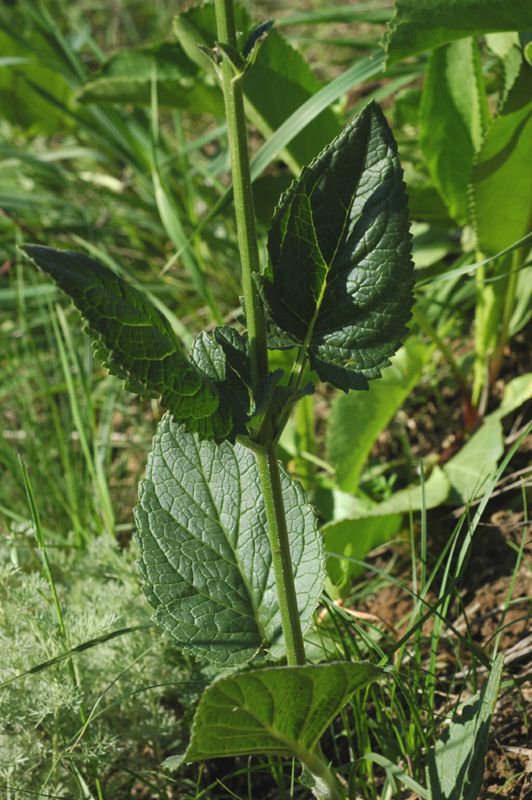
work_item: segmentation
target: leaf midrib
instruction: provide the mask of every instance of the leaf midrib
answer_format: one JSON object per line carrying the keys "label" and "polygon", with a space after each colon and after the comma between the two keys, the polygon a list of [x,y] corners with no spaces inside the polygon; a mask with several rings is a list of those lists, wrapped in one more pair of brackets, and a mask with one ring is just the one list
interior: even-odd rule
{"label": "leaf midrib", "polygon": [[[346,209],[340,233],[337,239],[335,248],[328,263],[324,257],[317,235],[314,216],[314,209],[310,201],[318,183],[320,176],[317,177],[312,189],[308,194],[311,213],[312,227],[316,246],[325,265],[326,269],[320,293],[316,302],[316,307],[303,343],[302,348],[305,352],[308,350],[314,333],[314,329],[320,313],[322,303],[329,284],[328,279],[339,249],[344,240],[344,236],[352,208],[357,195],[364,169],[361,167],[356,184],[351,194],[349,205]],[[361,164],[366,164],[370,137],[368,132],[365,143],[364,153]],[[369,124],[371,128],[371,119]]]}
{"label": "leaf midrib", "polygon": [[[211,550],[216,557],[232,567],[236,567],[239,573],[246,591],[252,615],[237,612],[232,606],[227,606],[199,589],[193,584],[193,588],[200,594],[208,599],[234,611],[244,617],[253,619],[257,627],[257,631],[262,641],[266,640],[266,633],[263,627],[253,595],[240,559],[235,548],[232,544],[230,534],[220,519],[219,511],[212,495],[208,479],[203,467],[196,440],[193,439],[200,468],[189,457],[172,436],[184,460],[195,470],[199,472],[206,486],[211,506],[211,517],[219,527],[234,557],[234,562],[230,561],[218,550],[213,547],[211,543],[203,540],[182,524],[172,515],[172,519],[192,537]],[[207,517],[205,510],[180,481],[180,488],[193,505],[200,512],[202,516]],[[169,473],[174,477],[171,467],[159,443],[160,455]],[[168,558],[156,537],[153,537],[162,553],[168,562]],[[239,514],[236,531],[236,538],[237,542],[240,532],[240,516]],[[241,481],[239,481],[239,509],[241,502]],[[240,469],[237,461],[238,476],[241,477]],[[155,484],[150,473],[150,481],[155,488]],[[271,569],[271,562],[269,563],[268,575]]]}

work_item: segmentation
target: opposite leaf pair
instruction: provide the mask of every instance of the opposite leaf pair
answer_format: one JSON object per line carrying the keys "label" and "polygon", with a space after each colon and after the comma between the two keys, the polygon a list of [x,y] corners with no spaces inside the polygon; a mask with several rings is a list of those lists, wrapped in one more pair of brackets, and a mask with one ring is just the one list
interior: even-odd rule
{"label": "opposite leaf pair", "polygon": [[[266,410],[281,427],[292,399],[285,386],[279,386],[280,374],[269,377],[260,397],[252,397],[247,340],[231,328],[222,327],[197,336],[188,357],[165,317],[136,289],[94,260],[78,254],[30,245],[25,251],[70,295],[86,320],[102,360],[136,392],[159,396],[174,418],[166,417],[159,426],[141,492],[137,516],[145,590],[156,611],[156,618],[185,650],[223,664],[236,664],[251,659],[259,650],[281,659],[284,651],[262,493],[254,456],[247,448],[220,440],[255,434]],[[413,280],[406,196],[394,140],[380,108],[372,102],[312,163],[281,198],[269,234],[270,267],[261,278],[261,292],[281,336],[269,346],[296,346],[321,378],[342,389],[366,388],[368,380],[378,376],[401,342],[411,310]],[[308,628],[322,588],[324,577],[322,546],[314,515],[300,487],[284,472],[281,479],[301,626]]]}
{"label": "opposite leaf pair", "polygon": [[[400,344],[411,309],[413,281],[406,196],[394,139],[378,106],[372,102],[302,173],[282,197],[273,219],[268,242],[270,264],[261,285],[270,315],[284,334],[284,346],[302,345],[319,377],[342,389],[366,388],[368,379],[376,378]],[[25,251],[70,295],[89,324],[89,330],[100,347],[100,355],[112,371],[127,380],[132,390],[158,394],[175,419],[203,438],[224,439],[241,432],[242,419],[229,421],[229,410],[220,397],[221,384],[227,380],[226,368],[246,383],[241,371],[246,348],[241,339],[224,331],[194,347],[189,361],[165,317],[139,292],[94,260],[80,254],[29,245]],[[232,368],[234,354],[241,365]]]}

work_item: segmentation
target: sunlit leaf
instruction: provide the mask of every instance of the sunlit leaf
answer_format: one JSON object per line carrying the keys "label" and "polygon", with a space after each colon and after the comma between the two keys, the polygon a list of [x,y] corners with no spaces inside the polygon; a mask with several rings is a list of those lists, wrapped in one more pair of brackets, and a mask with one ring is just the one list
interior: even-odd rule
{"label": "sunlit leaf", "polygon": [[[262,650],[277,658],[284,656],[284,645],[266,521],[266,514],[257,465],[253,453],[239,444],[200,442],[197,436],[185,433],[167,414],[159,425],[148,462],[146,478],[141,485],[136,515],[141,556],[140,566],[146,594],[155,611],[155,620],[170,634],[183,651],[225,665],[244,663]],[[302,488],[282,470],[281,479],[302,630],[308,628],[322,588],[324,575],[321,539],[311,506],[307,502]]]}
{"label": "sunlit leaf", "polygon": [[271,315],[278,326],[306,349],[312,367],[322,379],[344,390],[368,388],[368,380],[378,377],[404,338],[412,304],[413,266],[411,259],[407,203],[401,168],[392,134],[378,105],[370,103],[352,123],[301,174],[282,197],[270,230],[268,245],[271,265],[263,280],[263,290]]}

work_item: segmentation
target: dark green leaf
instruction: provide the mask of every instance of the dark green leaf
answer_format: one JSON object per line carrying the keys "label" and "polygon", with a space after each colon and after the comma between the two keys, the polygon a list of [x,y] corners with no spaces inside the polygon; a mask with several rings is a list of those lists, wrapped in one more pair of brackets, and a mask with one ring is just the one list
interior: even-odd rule
{"label": "dark green leaf", "polygon": [[[251,451],[238,444],[199,442],[197,437],[186,433],[166,415],[160,423],[153,443],[136,513],[142,572],[147,597],[155,608],[155,620],[170,633],[184,651],[229,666],[247,661],[262,649],[277,658],[284,654],[280,615],[271,559],[264,504],[256,462]],[[303,489],[283,471],[281,475],[301,622],[304,630],[308,627],[322,588],[324,575],[322,547],[312,508],[307,504]]]}
{"label": "dark green leaf", "polygon": [[478,36],[489,32],[527,30],[532,29],[532,5],[529,0],[453,0],[396,0],[395,13],[390,23],[386,39],[387,63],[389,65],[407,56],[419,53],[468,36]]}
{"label": "dark green leaf", "polygon": [[488,254],[497,253],[519,239],[529,231],[532,217],[532,183],[529,166],[532,162],[532,67],[523,61],[520,73],[509,92],[500,114],[493,122],[487,133],[475,165],[472,179],[474,211],[474,221],[480,250]]}
{"label": "dark green leaf", "polygon": [[311,366],[321,378],[344,390],[368,388],[368,380],[378,377],[404,338],[412,304],[413,266],[410,255],[407,202],[401,169],[393,137],[379,106],[371,102],[354,121],[302,173],[282,197],[271,227],[268,244],[271,266],[263,281],[263,289],[270,313],[277,325],[307,349]]}
{"label": "dark green leaf", "polygon": [[307,765],[313,765],[313,753],[324,731],[339,713],[354,693],[385,674],[384,670],[368,662],[358,662],[259,669],[218,680],[207,689],[202,697],[194,719],[191,741],[182,760],[187,761],[209,760],[218,757],[252,754],[294,756]]}
{"label": "dark green leaf", "polygon": [[216,415],[219,404],[218,392],[212,381],[187,359],[181,344],[166,319],[144,295],[97,261],[82,254],[29,244],[24,250],[71,298],[88,323],[88,331],[95,343],[97,357],[116,375],[125,380],[129,390],[150,396],[160,396],[164,404],[178,420],[205,436],[225,436],[227,422]]}
{"label": "dark green leaf", "polygon": [[488,119],[486,96],[477,43],[471,37],[447,45],[434,51],[430,57],[420,112],[421,129],[420,141],[429,171],[453,218],[464,225],[468,220],[468,188],[475,154],[480,148]]}
{"label": "dark green leaf", "polygon": [[261,44],[272,29],[274,23],[273,20],[267,20],[256,27],[249,35],[242,49],[243,56],[247,59],[252,53],[256,46]]}
{"label": "dark green leaf", "polygon": [[189,357],[202,373],[212,381],[218,391],[219,403],[216,414],[220,421],[219,430],[226,431],[225,436],[216,436],[217,439],[228,438],[233,441],[236,435],[246,433],[246,424],[249,420],[251,387],[251,379],[249,367],[247,340],[232,328],[223,326],[215,329],[212,333],[202,332],[195,338]]}

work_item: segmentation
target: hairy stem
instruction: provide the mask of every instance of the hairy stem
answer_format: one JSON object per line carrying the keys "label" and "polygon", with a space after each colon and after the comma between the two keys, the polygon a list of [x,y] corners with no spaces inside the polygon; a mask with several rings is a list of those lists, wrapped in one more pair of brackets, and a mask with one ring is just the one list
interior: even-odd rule
{"label": "hairy stem", "polygon": [[[248,333],[253,384],[256,391],[268,372],[266,333],[263,310],[256,287],[254,276],[259,274],[260,266],[251,179],[247,146],[247,135],[243,99],[242,76],[237,74],[228,57],[224,55],[221,67],[233,183],[233,189],[238,241],[242,268],[242,285]],[[236,36],[233,4],[232,0],[216,0],[215,5],[218,39],[220,43],[236,49]]]}
{"label": "hairy stem", "polygon": [[275,445],[271,443],[255,451],[264,498],[273,564],[287,654],[288,665],[301,665],[305,663],[305,654],[294,581],[283,496]]}
{"label": "hairy stem", "polygon": [[327,764],[319,748],[313,753],[308,755],[303,762],[313,775],[315,780],[315,785],[312,791],[317,800],[345,800],[347,794],[335,775],[330,769]]}
{"label": "hairy stem", "polygon": [[490,368],[490,382],[493,383],[497,378],[501,368],[506,345],[509,339],[509,333],[512,316],[515,308],[516,301],[519,269],[524,261],[524,249],[516,250],[512,255],[510,273],[506,287],[500,332]]}
{"label": "hairy stem", "polygon": [[[222,79],[227,123],[238,239],[242,268],[242,281],[249,342],[253,386],[256,398],[268,371],[267,342],[264,315],[254,276],[259,274],[260,268],[248,151],[241,76],[224,53],[222,64]],[[276,586],[289,665],[304,664],[305,656],[289,544],[287,525],[276,448],[272,440],[270,427],[265,432],[265,445],[253,448],[257,460],[265,503]],[[219,43],[236,50],[236,36],[233,4],[232,0],[214,0]]]}

